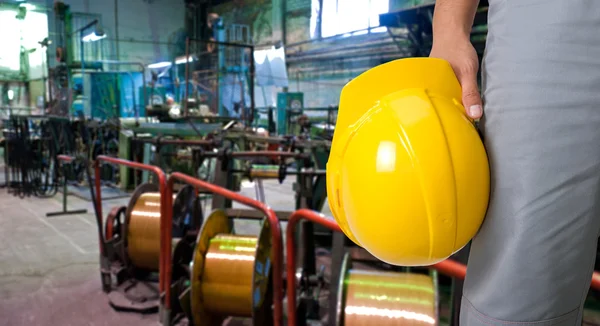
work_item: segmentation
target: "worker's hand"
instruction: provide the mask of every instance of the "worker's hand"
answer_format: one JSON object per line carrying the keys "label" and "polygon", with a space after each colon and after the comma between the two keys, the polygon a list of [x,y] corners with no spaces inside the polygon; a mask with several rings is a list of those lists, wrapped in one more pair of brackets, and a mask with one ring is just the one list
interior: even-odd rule
{"label": "worker's hand", "polygon": [[467,38],[453,37],[434,37],[434,41],[430,57],[444,59],[450,63],[462,87],[462,101],[468,116],[475,120],[481,118],[483,111],[482,101],[477,83],[477,76],[479,65],[478,57],[475,49]]}

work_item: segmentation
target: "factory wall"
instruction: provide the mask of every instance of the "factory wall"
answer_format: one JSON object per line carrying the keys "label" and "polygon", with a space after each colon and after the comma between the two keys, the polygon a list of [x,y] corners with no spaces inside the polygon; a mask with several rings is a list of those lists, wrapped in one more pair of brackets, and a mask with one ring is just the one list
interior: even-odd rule
{"label": "factory wall", "polygon": [[[183,0],[117,0],[113,1],[83,0],[64,0],[70,7],[73,17],[73,30],[96,18],[101,22],[107,38],[99,41],[84,45],[84,53],[92,52],[91,56],[101,54],[100,59],[142,62],[146,64],[169,59],[175,48],[181,48],[186,39],[181,37],[184,26],[185,5]],[[54,46],[56,43],[56,31],[54,15],[50,14],[49,19],[50,36],[54,38]],[[46,3],[47,8],[52,8],[52,0],[36,0]],[[51,55],[50,63],[54,66],[55,60]],[[53,45],[49,49],[53,55],[55,49]]]}
{"label": "factory wall", "polygon": [[248,25],[250,28],[251,37],[254,44],[258,45],[272,42],[273,24],[272,14],[273,10],[273,5],[272,0],[248,0],[244,1],[234,0],[215,7],[213,11],[220,15],[224,21],[226,25],[237,24]]}

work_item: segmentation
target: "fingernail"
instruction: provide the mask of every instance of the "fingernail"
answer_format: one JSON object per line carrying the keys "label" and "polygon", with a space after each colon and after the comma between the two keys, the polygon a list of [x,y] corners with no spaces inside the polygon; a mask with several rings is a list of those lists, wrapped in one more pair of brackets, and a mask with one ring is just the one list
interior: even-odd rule
{"label": "fingernail", "polygon": [[482,106],[480,105],[473,105],[469,107],[468,112],[468,113],[470,117],[477,117],[481,116],[482,112]]}

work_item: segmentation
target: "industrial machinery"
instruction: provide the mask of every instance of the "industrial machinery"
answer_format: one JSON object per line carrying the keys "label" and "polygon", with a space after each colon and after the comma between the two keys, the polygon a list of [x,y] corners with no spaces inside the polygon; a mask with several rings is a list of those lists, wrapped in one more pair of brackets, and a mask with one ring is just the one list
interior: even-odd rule
{"label": "industrial machinery", "polygon": [[[196,325],[211,325],[226,316],[248,317],[253,319],[256,325],[267,325],[273,322],[272,309],[273,295],[277,294],[276,313],[281,319],[281,286],[272,287],[271,276],[281,282],[282,269],[281,246],[281,233],[275,214],[263,204],[192,177],[177,172],[173,173],[167,182],[164,173],[157,167],[100,155],[96,158],[95,173],[100,174],[100,164],[115,164],[154,173],[157,184],[141,184],[133,194],[127,206],[113,208],[103,224],[99,181],[94,186],[101,252],[101,269],[103,288],[108,294],[111,305],[116,309],[141,312],[156,311],[160,306],[162,324],[172,324],[178,319],[186,317]],[[214,193],[260,209],[270,218],[262,224],[262,230],[257,237],[234,234],[230,217],[222,210],[214,210],[199,231],[203,221],[198,189]],[[172,192],[176,181],[184,182],[176,195]],[[271,248],[275,248],[278,255],[274,255]],[[222,291],[226,283],[229,291]],[[273,267],[277,274],[270,273]]]}
{"label": "industrial machinery", "polygon": [[[80,158],[85,158],[92,160],[99,155],[105,155],[116,156],[118,152],[118,136],[120,125],[118,121],[107,120],[103,122],[95,121],[88,121],[72,118],[52,116],[13,115],[6,122],[4,134],[5,175],[6,180],[11,192],[21,196],[34,195],[40,197],[48,197],[53,196],[61,189],[57,187],[60,179],[64,176],[69,184],[69,191],[76,191],[78,186],[85,183],[83,160],[78,160],[59,169],[57,158],[58,153],[68,154]],[[101,176],[103,183],[114,186],[119,176],[118,171],[105,166],[102,171]]]}
{"label": "industrial machinery", "polygon": [[56,184],[57,173],[55,155],[57,149],[53,143],[52,132],[54,128],[54,123],[61,124],[61,121],[50,121],[23,116],[12,116],[7,122],[3,133],[5,172],[5,181],[9,191],[20,197],[31,196],[45,197],[54,195],[57,191]]}
{"label": "industrial machinery", "polygon": [[[281,325],[283,315],[282,304],[283,251],[280,225],[274,211],[259,202],[195,178],[176,172],[169,177],[166,200],[175,182],[181,182],[224,197],[261,211],[266,218],[257,237],[237,235],[232,235],[231,216],[220,210],[214,211],[207,219],[196,241],[192,263],[190,285],[179,297],[182,310],[188,311],[188,317],[194,325],[219,325],[226,316],[251,317],[254,325]],[[171,217],[167,215],[163,237],[171,233]],[[165,284],[173,284],[173,274],[167,265]],[[166,247],[164,251],[169,262],[171,256],[170,241],[165,241]],[[167,286],[166,303],[173,303],[171,289]],[[172,306],[165,309],[172,312],[178,310]]]}
{"label": "industrial machinery", "polygon": [[[111,267],[104,278],[103,288],[108,294],[111,305],[116,309],[143,312],[158,311],[160,294],[157,274],[159,270],[161,246],[160,239],[161,229],[161,221],[163,200],[157,184],[143,183],[135,190],[127,206],[113,208],[107,216],[104,233],[105,265]],[[176,248],[185,248],[194,238],[202,223],[203,218],[201,205],[192,187],[182,187],[173,199],[172,214],[173,218],[172,237]],[[175,262],[181,262],[181,255],[185,253],[184,249],[175,249]],[[179,264],[174,270],[180,270]]]}
{"label": "industrial machinery", "polygon": [[[101,259],[101,270],[103,290],[108,293],[110,303],[116,309],[129,311],[146,312],[157,311],[160,305],[160,294],[165,287],[160,278],[160,272],[164,267],[161,253],[164,243],[160,241],[163,228],[163,216],[167,210],[174,216],[175,225],[171,228],[176,242],[187,241],[189,233],[199,229],[202,222],[202,210],[198,208],[199,203],[193,195],[194,191],[188,187],[180,190],[168,207],[164,204],[165,182],[164,172],[155,167],[105,156],[97,156],[94,166],[96,179],[94,185],[90,185],[90,191],[94,194],[93,198],[97,222]],[[133,194],[127,206],[113,208],[103,223],[101,185],[99,177],[102,162],[132,167],[153,172],[160,181],[156,184],[145,183],[139,186]]]}
{"label": "industrial machinery", "polygon": [[[289,326],[313,324],[317,323],[322,325],[349,326],[373,324],[390,325],[438,325],[439,321],[438,271],[452,277],[464,278],[466,267],[450,260],[435,264],[432,268],[408,269],[388,265],[378,260],[362,249],[335,240],[331,252],[331,268],[327,283],[322,274],[308,273],[304,265],[297,269],[296,261],[298,242],[294,241],[296,233],[296,226],[303,220],[307,220],[329,229],[342,240],[346,238],[335,221],[311,210],[302,209],[294,212],[289,218],[286,233],[286,270],[288,321]],[[319,295],[320,291],[328,291],[327,300],[320,300]]]}
{"label": "industrial machinery", "polygon": [[[106,241],[112,245],[107,247],[108,251],[113,254],[113,266],[116,270],[116,275],[121,275],[117,280],[123,280],[125,275],[121,273],[128,273],[129,284],[133,282],[131,277],[136,271],[157,272],[158,270],[160,248],[158,240],[160,233],[160,217],[161,199],[157,184],[146,183],[139,186],[133,193],[128,206],[114,208],[107,218],[105,234]],[[202,210],[199,202],[194,195],[194,190],[190,187],[183,187],[174,198],[174,204],[172,208],[174,217],[173,234],[177,242],[187,236],[189,232],[197,231],[202,223]],[[119,285],[124,284],[124,281],[118,281]],[[129,290],[130,284],[126,286]]]}
{"label": "industrial machinery", "polygon": [[[176,171],[200,177],[202,179],[209,180],[213,177],[215,164],[214,160],[204,159],[203,153],[215,150],[219,145],[218,141],[206,139],[183,139],[172,137],[139,137],[135,136],[131,138],[129,155],[128,159],[154,165],[159,167],[168,173]],[[122,179],[122,183],[127,185],[131,182],[136,185],[140,182],[148,182],[148,173],[142,173],[141,178],[135,174],[130,180],[128,174]]]}
{"label": "industrial machinery", "polygon": [[[109,295],[110,304],[117,309],[134,310],[143,312],[159,309],[159,293],[154,273],[158,272],[159,268],[160,244],[160,216],[161,198],[156,184],[142,184],[134,192],[127,207],[117,207],[112,209],[107,218],[105,233],[107,255],[110,262],[113,280]],[[189,232],[197,231],[202,223],[202,211],[197,200],[192,195],[194,190],[189,187],[181,189],[175,197],[173,209],[174,219],[173,233],[176,243],[188,241]]]}
{"label": "industrial machinery", "polygon": [[[113,118],[136,118],[145,117],[145,112],[147,100],[145,68],[144,63],[103,60],[97,53],[101,53],[97,44],[102,44],[105,35],[100,19],[87,18],[82,20],[71,12],[70,6],[60,1],[55,1],[54,6],[56,36],[54,38],[56,49],[56,64],[49,68],[49,85],[50,105],[47,112],[54,115],[69,116],[81,114],[88,118],[95,118],[103,120]],[[112,71],[107,69],[108,65],[113,66],[127,66],[129,70]]]}

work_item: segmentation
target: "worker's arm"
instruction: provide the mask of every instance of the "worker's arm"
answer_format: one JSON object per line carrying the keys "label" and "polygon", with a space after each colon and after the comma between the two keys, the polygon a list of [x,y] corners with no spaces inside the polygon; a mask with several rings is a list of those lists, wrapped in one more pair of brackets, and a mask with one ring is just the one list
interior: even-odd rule
{"label": "worker's arm", "polygon": [[461,37],[469,41],[472,27],[479,0],[437,0],[436,2],[433,23],[433,30],[434,36],[441,36],[448,34],[453,37]]}
{"label": "worker's arm", "polygon": [[477,83],[477,76],[479,65],[477,54],[470,41],[470,35],[479,0],[436,0],[433,22],[433,45],[430,57],[442,58],[450,62],[462,87],[463,92],[463,96],[462,100],[468,115],[476,120],[482,116],[482,103]]}

